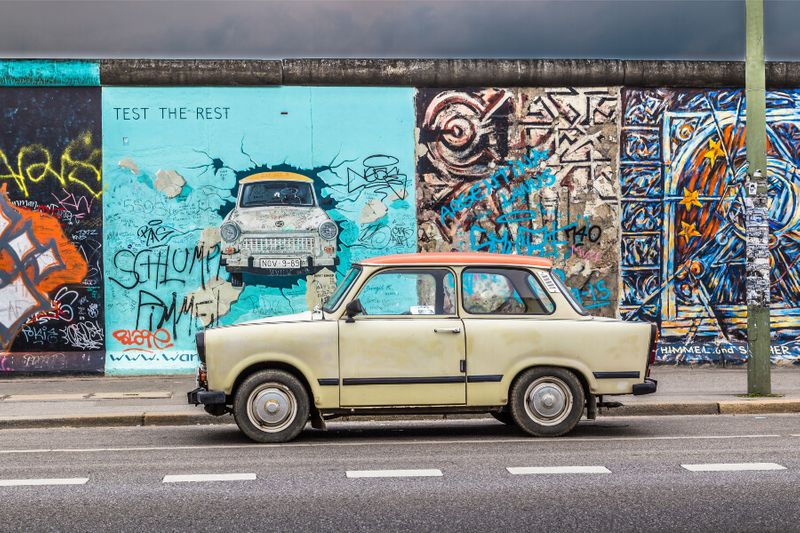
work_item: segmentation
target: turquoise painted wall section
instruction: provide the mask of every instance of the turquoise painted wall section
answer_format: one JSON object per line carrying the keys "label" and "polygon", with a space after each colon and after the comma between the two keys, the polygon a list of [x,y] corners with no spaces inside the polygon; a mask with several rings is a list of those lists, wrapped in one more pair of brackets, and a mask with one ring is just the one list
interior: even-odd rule
{"label": "turquoise painted wall section", "polygon": [[[127,374],[191,372],[197,364],[193,334],[207,326],[222,325],[271,315],[304,312],[326,296],[354,260],[375,255],[416,251],[416,222],[414,176],[414,90],[405,88],[111,88],[103,88],[104,218],[107,374]],[[255,262],[255,272],[232,273],[230,250],[241,248],[220,240],[220,227],[226,217],[240,217],[237,223],[243,231],[274,235],[277,230],[305,232],[307,239],[317,238],[317,226],[328,220],[339,230],[330,251],[331,264],[314,252],[315,267]],[[280,181],[284,187],[264,199],[283,203],[262,208],[254,219],[246,218],[245,210],[235,208],[241,180],[257,175],[275,178],[279,171],[301,176],[297,182]],[[317,206],[296,205],[298,187],[302,194],[305,182],[313,186]],[[284,241],[266,240],[252,246],[271,247],[283,251]],[[290,246],[305,246],[306,241],[292,241]]]}
{"label": "turquoise painted wall section", "polygon": [[66,60],[0,60],[0,86],[100,86],[99,63],[94,61]]}

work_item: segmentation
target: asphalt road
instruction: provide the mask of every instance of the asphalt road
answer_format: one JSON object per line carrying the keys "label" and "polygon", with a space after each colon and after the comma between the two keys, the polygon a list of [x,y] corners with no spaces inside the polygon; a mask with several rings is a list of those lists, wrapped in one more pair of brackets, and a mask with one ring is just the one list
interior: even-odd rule
{"label": "asphalt road", "polygon": [[[330,432],[306,431],[290,445],[252,445],[232,426],[146,427],[0,431],[0,531],[95,531],[230,530],[291,531],[297,530],[464,531],[800,531],[800,415],[760,416],[633,417],[584,422],[569,438],[532,439],[490,420],[332,423]],[[234,480],[185,481],[164,476],[204,475],[236,475]],[[507,469],[555,467],[545,473],[514,474]],[[764,469],[727,471],[690,471],[704,464],[711,468]],[[19,486],[23,482],[75,484]],[[713,466],[721,463],[740,463],[731,467]]]}

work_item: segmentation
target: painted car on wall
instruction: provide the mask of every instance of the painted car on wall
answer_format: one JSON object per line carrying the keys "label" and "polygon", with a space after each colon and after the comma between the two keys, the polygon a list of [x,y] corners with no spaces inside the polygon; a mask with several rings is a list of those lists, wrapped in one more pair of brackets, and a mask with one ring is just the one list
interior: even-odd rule
{"label": "painted car on wall", "polygon": [[236,206],[228,213],[220,227],[222,262],[231,276],[231,283],[235,286],[241,286],[243,273],[271,275],[289,275],[314,272],[337,264],[336,256],[338,228],[321,206],[325,205],[327,199],[319,200],[311,178],[293,172],[263,172],[248,176],[240,180]]}
{"label": "painted car on wall", "polygon": [[590,316],[552,272],[552,263],[546,259],[485,253],[422,253],[379,257],[355,263],[322,309],[206,330],[196,336],[201,365],[198,369],[198,388],[188,393],[189,403],[202,404],[211,415],[232,413],[239,428],[257,442],[285,442],[297,436],[310,418],[313,427],[324,427],[325,420],[343,415],[405,413],[490,413],[504,423],[515,424],[532,436],[560,436],[572,430],[584,414],[594,419],[605,395],[644,394],[655,392],[657,383],[648,376],[655,357],[657,329],[651,324]]}

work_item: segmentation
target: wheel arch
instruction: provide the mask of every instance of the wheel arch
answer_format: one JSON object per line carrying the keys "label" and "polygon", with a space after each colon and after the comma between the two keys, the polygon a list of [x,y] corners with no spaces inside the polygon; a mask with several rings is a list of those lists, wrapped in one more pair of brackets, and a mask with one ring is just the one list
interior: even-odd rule
{"label": "wheel arch", "polygon": [[310,408],[315,410],[315,393],[309,381],[303,372],[295,366],[287,362],[270,360],[265,360],[254,363],[248,366],[238,373],[234,381],[227,399],[229,404],[233,402],[233,398],[241,385],[247,378],[256,373],[263,370],[279,370],[287,372],[299,380],[308,395]]}
{"label": "wheel arch", "polygon": [[584,394],[587,399],[592,395],[591,390],[593,383],[588,376],[592,376],[591,371],[587,368],[581,368],[580,365],[570,364],[567,361],[553,362],[535,362],[525,365],[513,372],[513,377],[508,381],[506,389],[506,397],[508,402],[510,402],[510,395],[514,385],[525,372],[535,368],[557,368],[569,371],[575,375],[583,388]]}

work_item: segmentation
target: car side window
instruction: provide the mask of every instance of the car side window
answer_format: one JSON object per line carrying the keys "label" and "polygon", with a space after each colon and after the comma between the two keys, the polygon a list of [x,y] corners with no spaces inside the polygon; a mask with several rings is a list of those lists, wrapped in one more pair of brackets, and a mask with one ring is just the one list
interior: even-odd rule
{"label": "car side window", "polygon": [[555,310],[555,304],[547,293],[539,280],[535,276],[528,274],[526,279],[534,298],[534,308],[540,308],[542,313],[535,313],[537,314],[552,314]]}
{"label": "car side window", "polygon": [[357,295],[365,315],[397,316],[406,315],[456,315],[456,299],[454,275],[447,269],[415,269],[413,270],[390,270],[377,273],[368,280]]}
{"label": "car side window", "polygon": [[517,315],[528,314],[532,315],[549,314],[555,310],[555,305],[532,274],[526,270],[518,269],[488,268],[469,268],[462,273],[462,298],[464,309],[471,314],[504,314]]}

